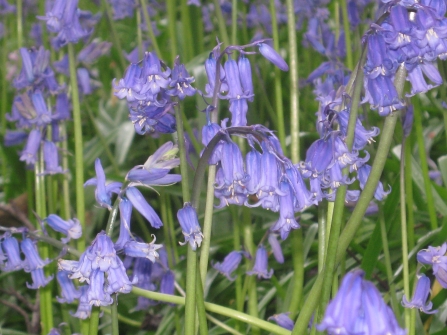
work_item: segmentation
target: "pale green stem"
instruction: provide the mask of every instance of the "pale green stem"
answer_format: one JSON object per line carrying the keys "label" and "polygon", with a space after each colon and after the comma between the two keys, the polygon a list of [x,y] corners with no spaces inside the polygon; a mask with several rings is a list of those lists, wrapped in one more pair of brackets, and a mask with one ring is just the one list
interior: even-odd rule
{"label": "pale green stem", "polygon": [[120,62],[121,70],[124,71],[126,69],[127,65],[126,61],[123,54],[123,50],[119,39],[118,36],[115,25],[115,21],[113,18],[113,13],[108,0],[103,0],[103,6],[105,9],[107,17],[108,25],[110,29],[112,37],[113,45],[116,49],[118,54],[119,64]]}
{"label": "pale green stem", "polygon": [[187,4],[187,0],[181,0],[181,18],[183,37],[183,49],[182,56],[185,61],[188,61],[192,59],[194,55],[192,40],[193,42],[190,13],[189,8]]}
{"label": "pale green stem", "polygon": [[213,0],[215,13],[217,18],[218,24],[219,33],[223,43],[224,43],[224,47],[226,47],[230,45],[230,41],[226,27],[226,23],[221,10],[220,1],[218,0]]}
{"label": "pale green stem", "polygon": [[237,45],[238,43],[237,36],[238,29],[237,25],[238,7],[238,0],[232,0],[232,29],[231,33],[232,33],[231,41],[232,45]]}
{"label": "pale green stem", "polygon": [[23,45],[23,0],[17,0],[16,4],[17,32],[17,49],[19,49],[24,46]]}
{"label": "pale green stem", "polygon": [[92,309],[90,317],[89,328],[89,335],[98,335],[99,318],[100,314],[100,307],[93,306]]}
{"label": "pale green stem", "polygon": [[180,108],[175,107],[175,115],[177,128],[178,142],[179,151],[180,159],[180,166],[182,178],[181,185],[182,183],[182,190],[183,202],[190,202],[189,180],[188,173],[188,163],[186,157],[186,152],[184,134],[182,118]]}
{"label": "pale green stem", "polygon": [[185,335],[195,335],[195,328],[196,306],[196,288],[197,256],[196,251],[192,250],[191,246],[188,243],[187,248],[187,256],[186,287],[185,310]]}
{"label": "pale green stem", "polygon": [[[75,153],[75,177],[76,205],[76,215],[81,224],[82,230],[84,233],[86,231],[85,218],[85,209],[84,180],[84,170],[83,147],[82,122],[79,97],[76,67],[75,53],[73,44],[69,43],[68,48],[69,61],[70,79],[73,113],[74,133]],[[79,239],[77,241],[77,248],[82,251],[85,249],[85,234]]]}
{"label": "pale green stem", "polygon": [[341,6],[342,10],[343,20],[343,27],[345,35],[346,53],[346,62],[347,68],[352,70],[354,65],[352,52],[352,48],[351,37],[349,21],[347,4],[347,0],[341,0],[342,4]]}
{"label": "pale green stem", "polygon": [[141,15],[141,11],[137,9],[136,13],[137,33],[137,41],[138,53],[138,57],[139,59],[143,59],[144,52],[143,47],[143,46],[142,27],[141,29],[142,22]]}
{"label": "pale green stem", "polygon": [[[405,155],[404,153],[406,142],[404,138],[401,149],[400,174],[400,203],[401,225],[402,252],[403,275],[404,293],[409,298],[411,294],[410,289],[409,269],[408,260],[408,242],[407,233],[406,210],[406,201],[405,178],[405,164],[406,166]],[[405,323],[405,328],[410,329],[411,316],[410,309],[406,308],[404,309]],[[411,161],[407,163],[411,165]],[[415,335],[413,334],[407,334],[410,335]]]}
{"label": "pale green stem", "polygon": [[[35,164],[35,191],[36,195],[35,199],[36,203],[36,211],[39,217],[44,218],[47,216],[46,205],[46,201],[45,180],[42,174],[43,170],[43,149],[41,148],[37,162]],[[54,322],[53,322],[52,299],[51,285],[39,289],[41,322],[42,328],[41,330],[43,335],[47,335],[53,327]],[[39,253],[43,260],[49,258],[49,246],[45,244],[39,244]],[[40,229],[39,223],[36,223],[36,228]]]}
{"label": "pale green stem", "polygon": [[118,311],[117,310],[118,300],[117,302],[118,295],[116,292],[113,296],[113,303],[110,308],[111,308],[112,329],[112,335],[119,335]]}
{"label": "pale green stem", "polygon": [[[406,197],[405,202],[407,206],[407,223],[408,245],[409,249],[413,249],[415,245],[415,225],[413,207],[414,207],[413,194],[413,189],[412,168],[410,163],[405,164],[405,181]],[[412,157],[412,153],[410,137],[405,140],[406,144],[404,149],[405,155],[405,162],[411,162]]]}
{"label": "pale green stem", "polygon": [[[275,94],[275,103],[277,120],[278,130],[278,136],[284,153],[287,157],[287,149],[285,141],[285,127],[284,116],[282,92],[281,70],[276,67],[274,68],[275,74],[274,82]],[[279,36],[276,15],[276,5],[275,0],[270,0],[270,11],[272,23],[272,33],[274,48],[279,51]]]}
{"label": "pale green stem", "polygon": [[426,196],[426,201],[430,219],[430,226],[432,230],[436,229],[438,225],[436,214],[436,210],[434,204],[431,181],[428,174],[427,153],[425,149],[425,143],[422,126],[422,106],[421,108],[419,97],[413,98],[414,108],[414,123],[419,154],[420,161],[422,172],[423,177]]}
{"label": "pale green stem", "polygon": [[293,294],[288,310],[291,314],[292,317],[296,317],[298,310],[302,303],[303,296],[304,268],[304,258],[303,233],[302,229],[298,229],[290,232],[291,244],[293,246],[292,261],[294,271],[294,275],[292,279],[293,283]]}
{"label": "pale green stem", "polygon": [[318,273],[322,272],[324,265],[324,260],[326,253],[326,245],[327,247],[326,240],[327,212],[327,201],[322,201],[318,206]]}
{"label": "pale green stem", "polygon": [[206,194],[206,198],[204,218],[203,229],[203,235],[204,235],[201,248],[200,263],[200,267],[202,286],[205,286],[205,281],[206,275],[208,268],[209,254],[211,234],[213,217],[214,201],[214,183],[216,172],[216,165],[210,165],[208,171],[208,180]]}
{"label": "pale green stem", "polygon": [[197,311],[199,322],[199,326],[200,334],[203,335],[208,335],[208,328],[204,302],[203,288],[201,279],[200,270],[201,269],[197,268],[198,274],[196,280],[197,285],[196,289],[197,305]]}
{"label": "pale green stem", "polygon": [[298,66],[298,56],[296,34],[296,29],[294,9],[294,4],[293,0],[286,0],[287,12],[287,23],[288,37],[289,55],[290,77],[290,103],[291,115],[290,119],[291,127],[291,159],[294,164],[298,163],[300,156],[300,140],[299,135],[300,131],[299,116],[299,79],[298,75],[299,71]]}
{"label": "pale green stem", "polygon": [[[62,200],[61,210],[63,218],[67,220],[71,217],[70,208],[70,192],[69,179],[70,177],[68,173],[63,174],[62,187],[62,197],[61,202]],[[61,144],[62,150],[62,167],[64,171],[68,171],[68,142],[66,126],[67,126],[65,122],[63,122],[60,127],[60,133],[63,140]]]}
{"label": "pale green stem", "polygon": [[147,8],[147,0],[140,0],[141,7],[145,21],[148,32],[152,43],[152,47],[154,48],[156,53],[158,57],[162,57],[161,51],[160,50],[153,30],[151,21]]}
{"label": "pale green stem", "polygon": [[168,28],[170,40],[171,60],[173,64],[178,53],[177,52],[177,48],[176,27],[176,0],[167,0],[166,9],[167,9],[168,19]]}
{"label": "pale green stem", "polygon": [[[268,322],[244,313],[225,307],[216,304],[205,302],[205,309],[209,312],[217,313],[217,314],[235,319],[260,328],[272,333],[282,335],[290,335],[290,331]],[[185,305],[185,298],[173,295],[169,295],[160,293],[153,291],[149,291],[141,289],[142,288],[133,287],[132,292],[137,295],[145,297],[151,299],[181,305]]]}
{"label": "pale green stem", "polygon": [[384,255],[384,259],[386,268],[386,273],[388,282],[390,289],[390,295],[391,303],[395,316],[400,320],[399,304],[397,300],[396,288],[395,285],[393,275],[391,259],[389,249],[388,239],[383,210],[383,208],[380,208],[379,215],[379,222],[381,230],[382,243]]}

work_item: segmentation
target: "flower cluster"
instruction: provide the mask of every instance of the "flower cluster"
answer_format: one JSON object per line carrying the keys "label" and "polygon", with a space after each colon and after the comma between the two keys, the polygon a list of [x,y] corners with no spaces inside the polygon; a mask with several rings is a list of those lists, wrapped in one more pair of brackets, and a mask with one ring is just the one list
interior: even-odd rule
{"label": "flower cluster", "polygon": [[[113,301],[110,294],[119,293],[129,293],[136,280],[130,281],[126,273],[123,263],[116,253],[113,242],[104,232],[100,232],[92,243],[81,256],[79,261],[59,260],[58,266],[59,270],[69,272],[68,279],[78,279],[80,283],[87,282],[80,289],[79,299],[80,303],[77,311],[74,316],[84,319],[90,315],[92,306],[105,306],[110,305]],[[69,283],[68,286],[63,292],[71,292],[72,287]],[[64,293],[66,299],[70,299],[68,293]]]}
{"label": "flower cluster", "polygon": [[[425,0],[418,3],[400,3],[391,5],[388,16],[381,25],[375,27],[375,32],[367,36],[368,48],[368,57],[364,68],[365,76],[365,89],[366,93],[364,102],[369,102],[373,109],[377,109],[380,115],[385,116],[394,110],[402,108],[404,104],[399,98],[393,83],[394,77],[399,66],[404,65],[408,73],[407,79],[411,84],[411,91],[407,96],[424,93],[443,82],[436,65],[436,59],[446,59],[446,41],[447,33],[444,28],[447,20],[444,16],[446,11],[446,6],[439,1],[431,1]],[[408,10],[412,11],[411,15]]]}
{"label": "flower cluster", "polygon": [[123,79],[113,81],[113,85],[115,89],[115,95],[120,99],[127,99],[129,110],[129,118],[133,123],[138,134],[143,134],[156,132],[161,133],[172,133],[176,131],[175,119],[172,113],[175,104],[170,97],[178,97],[181,101],[187,96],[192,96],[197,91],[190,85],[195,79],[189,75],[184,66],[177,57],[173,71],[168,67],[152,52],[146,52],[143,60],[139,63],[132,63],[127,70]]}
{"label": "flower cluster", "polygon": [[[24,270],[26,272],[30,273],[33,281],[31,285],[27,283],[27,287],[31,289],[37,289],[45,286],[52,280],[53,276],[45,276],[43,267],[49,263],[50,263],[50,259],[42,260],[38,253],[36,245],[34,241],[27,237],[23,238],[20,244],[20,249],[18,240],[12,235],[12,232],[8,231],[0,237],[0,270],[7,272],[12,271]],[[22,261],[21,253],[25,254],[25,259]],[[24,233],[27,231],[23,230],[18,232]]]}
{"label": "flower cluster", "polygon": [[364,275],[363,271],[359,270],[354,270],[345,275],[338,291],[334,298],[327,306],[323,320],[321,324],[317,325],[317,330],[322,331],[327,330],[328,334],[344,334],[349,335],[360,334],[371,335],[384,334],[405,335],[406,331],[400,328],[394,315],[390,307],[386,305],[382,298],[380,293],[372,283],[363,279]]}

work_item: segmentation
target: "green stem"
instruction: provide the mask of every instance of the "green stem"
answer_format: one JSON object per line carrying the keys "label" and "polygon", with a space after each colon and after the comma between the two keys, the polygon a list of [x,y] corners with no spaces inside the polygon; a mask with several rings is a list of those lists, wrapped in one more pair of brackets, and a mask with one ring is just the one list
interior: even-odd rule
{"label": "green stem", "polygon": [[[280,335],[290,335],[290,331],[268,322],[263,320],[241,312],[225,307],[216,304],[205,302],[204,304],[205,308],[208,312],[212,312],[220,315],[225,316],[232,318],[236,320],[242,321],[253,326],[256,326],[269,332]],[[137,287],[133,287],[132,292],[137,295],[151,299],[181,305],[185,305],[185,298],[179,296],[164,294],[152,291],[148,291]]]}
{"label": "green stem", "polygon": [[203,335],[208,335],[208,329],[206,313],[204,303],[203,288],[201,279],[200,270],[201,269],[197,268],[198,274],[196,279],[197,286],[196,288],[197,306],[199,325],[200,334]]}
{"label": "green stem", "polygon": [[185,312],[185,335],[195,335],[195,327],[196,305],[196,290],[197,256],[196,251],[192,250],[191,246],[188,243],[187,248],[187,262],[186,285]]}
{"label": "green stem", "polygon": [[213,217],[214,203],[214,184],[217,166],[215,165],[210,165],[208,171],[208,179],[206,195],[205,209],[203,227],[203,239],[201,248],[200,263],[201,281],[203,286],[205,285],[205,281],[206,275],[208,268],[209,254],[211,235]]}
{"label": "green stem", "polygon": [[[337,264],[341,260],[361,224],[368,205],[374,194],[386,161],[391,145],[398,116],[393,113],[386,117],[377,151],[368,180],[360,196],[356,206],[340,236],[335,261]],[[325,270],[317,278],[303,306],[292,333],[294,335],[298,335],[305,334],[308,323],[319,301],[323,285],[323,276]],[[402,66],[398,71],[396,75],[395,85],[400,95],[402,95],[403,89],[403,85],[405,81],[405,70]]]}
{"label": "green stem", "polygon": [[193,49],[193,42],[192,44],[193,38],[192,34],[191,21],[189,7],[186,0],[181,0],[181,19],[183,35],[183,48],[182,57],[186,62],[192,59],[194,54]]}
{"label": "green stem", "polygon": [[[43,218],[47,216],[46,205],[46,201],[45,180],[42,174],[43,170],[43,150],[41,148],[38,161],[35,164],[35,189],[36,195],[35,199],[36,203],[36,211],[39,217]],[[42,333],[44,335],[48,334],[53,327],[54,322],[53,322],[52,299],[51,285],[39,289],[40,301],[40,306]],[[49,258],[49,247],[45,244],[39,244],[39,254],[44,259]],[[40,228],[38,222],[36,226],[38,230]],[[49,272],[46,268],[44,272]]]}
{"label": "green stem", "polygon": [[180,166],[182,178],[181,182],[182,186],[182,190],[183,202],[190,202],[189,180],[188,173],[188,163],[186,157],[186,153],[184,133],[183,126],[182,118],[180,108],[175,107],[175,115],[177,127],[178,143],[180,159]]}
{"label": "green stem", "polygon": [[[243,222],[243,236],[245,248],[253,257],[256,253],[256,246],[253,241],[253,229],[251,219],[251,214],[249,209],[245,207],[242,208],[243,216],[242,220]],[[248,292],[248,314],[254,317],[258,318],[258,312],[257,285],[255,276],[250,276],[247,278]],[[257,327],[252,327],[252,334],[259,334],[261,330]],[[253,260],[247,260],[248,271],[250,271],[253,264]]]}
{"label": "green stem", "polygon": [[138,57],[139,59],[143,59],[144,54],[143,47],[143,42],[142,31],[141,24],[142,26],[141,19],[141,11],[137,9],[136,13],[137,33],[137,41],[138,53]]}
{"label": "green stem", "polygon": [[419,97],[413,98],[414,110],[414,123],[419,154],[420,161],[424,182],[426,197],[426,201],[430,219],[430,228],[433,230],[437,228],[438,224],[437,220],[436,213],[432,191],[432,187],[430,179],[428,174],[427,153],[425,149],[425,143],[422,126],[422,108],[420,105],[420,101]]}
{"label": "green stem", "polygon": [[171,59],[171,63],[173,64],[178,53],[177,52],[177,48],[176,27],[176,0],[167,0],[167,4],[166,6],[168,17],[168,28],[170,40]]}
{"label": "green stem", "polygon": [[99,318],[100,314],[100,308],[95,306],[92,307],[92,308],[89,325],[89,335],[98,335]]}
{"label": "green stem", "polygon": [[17,32],[17,49],[19,49],[24,46],[23,45],[23,0],[17,0],[16,4]]}
{"label": "green stem", "polygon": [[223,44],[224,42],[224,47],[226,47],[230,45],[230,41],[226,27],[226,23],[224,18],[222,12],[219,0],[213,0],[215,12],[217,18],[218,24],[218,28],[220,36],[222,39]]}
{"label": "green stem", "polygon": [[[75,154],[75,168],[76,176],[75,180],[76,202],[76,211],[77,217],[81,224],[83,233],[86,231],[85,218],[85,209],[84,180],[83,140],[81,114],[77,78],[75,53],[73,44],[69,43],[68,46],[69,64],[71,89],[73,112],[74,132]],[[77,248],[82,251],[85,249],[85,235],[77,240]]]}
{"label": "green stem", "polygon": [[109,27],[112,34],[112,36],[113,46],[116,48],[121,69],[123,71],[126,69],[127,65],[126,61],[123,54],[123,50],[119,39],[118,36],[115,25],[115,21],[113,18],[113,14],[108,1],[107,0],[103,0],[103,6],[105,10],[107,16],[108,26]]}
{"label": "green stem", "polygon": [[[410,297],[410,287],[408,255],[408,242],[407,233],[406,210],[406,201],[405,178],[405,165],[407,164],[405,160],[405,148],[406,142],[404,138],[401,149],[400,174],[400,201],[401,223],[402,254],[403,273],[404,293],[406,297]],[[410,329],[410,321],[411,316],[410,309],[405,308],[404,312],[405,320],[405,328]],[[411,165],[411,161],[407,163]],[[415,335],[413,334],[407,334],[410,335]]]}
{"label": "green stem", "polygon": [[296,29],[294,7],[294,0],[286,0],[287,14],[287,24],[288,36],[289,54],[290,76],[290,106],[291,114],[290,118],[291,128],[291,159],[293,163],[298,163],[300,156],[300,140],[299,135],[300,131],[299,114],[299,88],[298,83],[299,79],[298,75],[299,71],[298,64],[298,56],[296,36]]}
{"label": "green stem", "polygon": [[238,5],[238,0],[232,0],[232,28],[231,32],[232,34],[231,41],[232,45],[236,45],[238,44],[237,35],[238,29],[237,25]]}
{"label": "green stem", "polygon": [[353,69],[354,63],[353,61],[352,48],[350,29],[349,21],[347,4],[347,0],[341,0],[342,4],[341,6],[342,8],[343,22],[343,26],[345,38],[346,50],[346,64],[348,69]]}
{"label": "green stem", "polygon": [[288,310],[291,316],[295,317],[302,302],[303,296],[303,286],[305,269],[304,264],[305,258],[303,252],[304,252],[303,237],[303,233],[302,229],[298,229],[290,232],[291,242],[292,247],[293,245],[292,261],[294,272],[293,279],[293,295]]}
{"label": "green stem", "polygon": [[140,0],[141,8],[146,25],[152,45],[158,57],[162,57],[162,55],[157,42],[152,26],[151,20],[149,14],[147,10],[147,0]]}
{"label": "green stem", "polygon": [[[285,130],[284,113],[282,100],[282,91],[281,70],[275,66],[274,68],[275,74],[274,82],[275,92],[275,96],[276,110],[278,130],[278,136],[284,153],[287,157],[287,150],[285,140]],[[270,11],[272,22],[272,34],[274,46],[275,50],[279,50],[279,38],[277,22],[276,15],[276,5],[275,0],[270,0]]]}
{"label": "green stem", "polygon": [[410,138],[406,138],[404,143],[406,143],[404,148],[405,156],[405,162],[409,162],[405,166],[405,187],[406,191],[405,193],[406,197],[405,202],[407,206],[407,225],[408,241],[408,245],[409,249],[413,249],[415,245],[415,230],[414,213],[413,209],[414,205],[413,196],[413,189],[412,168],[411,164],[412,154],[411,143]]}
{"label": "green stem", "polygon": [[110,308],[111,308],[112,329],[112,335],[119,335],[119,331],[118,314],[117,307],[118,303],[117,298],[118,298],[118,294],[116,292],[113,297],[113,303]]}
{"label": "green stem", "polygon": [[322,272],[324,265],[324,261],[326,253],[326,237],[327,215],[327,201],[319,202],[318,209],[318,273]]}
{"label": "green stem", "polygon": [[387,236],[387,232],[383,210],[384,209],[380,208],[379,215],[379,222],[381,230],[382,244],[384,253],[384,257],[386,269],[386,273],[388,282],[390,289],[390,294],[391,304],[395,315],[400,319],[399,304],[397,300],[396,288],[394,282],[391,259],[389,249],[388,239]]}
{"label": "green stem", "polygon": [[[61,212],[64,219],[69,219],[71,215],[70,210],[70,198],[69,179],[70,177],[68,173],[63,174],[62,187],[62,199]],[[61,144],[62,150],[62,167],[64,171],[69,171],[68,162],[68,147],[67,126],[66,122],[63,122],[60,127],[60,134],[63,139]]]}

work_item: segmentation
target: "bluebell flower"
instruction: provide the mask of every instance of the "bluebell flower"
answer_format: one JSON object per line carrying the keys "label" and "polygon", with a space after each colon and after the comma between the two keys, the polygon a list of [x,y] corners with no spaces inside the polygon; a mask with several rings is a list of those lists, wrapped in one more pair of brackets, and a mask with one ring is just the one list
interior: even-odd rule
{"label": "bluebell flower", "polygon": [[81,319],[85,319],[89,317],[91,313],[92,306],[90,303],[88,296],[89,285],[84,285],[79,287],[79,289],[81,293],[79,299],[79,304],[76,312],[74,313],[69,313],[73,316]]}
{"label": "bluebell flower", "polygon": [[64,220],[57,215],[51,214],[43,220],[54,230],[63,234],[68,237],[61,239],[63,243],[68,243],[72,239],[79,239],[82,235],[82,228],[79,220],[75,218],[70,220]]}
{"label": "bluebell flower", "polygon": [[284,262],[284,258],[281,246],[277,239],[275,234],[270,233],[268,236],[268,241],[272,249],[272,253],[275,259],[278,263],[283,264]]}
{"label": "bluebell flower", "polygon": [[330,334],[341,334],[352,335],[361,333],[374,335],[381,334],[406,335],[406,331],[400,328],[391,309],[384,302],[379,292],[372,283],[363,279],[365,273],[359,269],[348,273],[344,277],[337,293],[331,302],[327,306],[323,320],[316,328],[320,331],[326,330]]}
{"label": "bluebell flower", "polygon": [[257,250],[255,260],[254,266],[252,270],[247,272],[248,275],[256,275],[260,280],[260,278],[269,279],[273,274],[273,269],[268,270],[268,255],[267,251],[264,246],[260,245]]}
{"label": "bluebell flower", "polygon": [[102,56],[107,54],[110,50],[112,43],[103,41],[104,42],[100,42],[99,39],[94,39],[91,43],[86,46],[78,53],[77,58],[78,61],[87,65],[94,63],[98,58]]}
{"label": "bluebell flower", "polygon": [[[363,189],[364,188],[369,177],[370,172],[371,170],[371,166],[367,164],[362,165],[359,169],[358,167],[357,173],[358,171],[358,178],[357,176],[361,189]],[[379,200],[379,201],[384,199],[391,191],[391,189],[387,191],[385,191],[381,182],[379,182],[376,188],[374,195],[375,199]]]}
{"label": "bluebell flower", "polygon": [[280,217],[276,223],[271,227],[271,231],[275,232],[279,232],[282,240],[286,239],[292,229],[298,229],[300,226],[295,218],[294,201],[294,195],[291,187],[288,180],[285,178],[280,182],[279,189],[280,193],[279,196],[279,209]]}
{"label": "bluebell flower", "polygon": [[148,220],[152,227],[157,229],[164,225],[161,220],[157,214],[152,207],[148,204],[146,200],[141,193],[136,187],[128,187],[126,190],[126,195],[129,200],[136,209]]}
{"label": "bluebell flower", "polygon": [[130,229],[132,209],[132,205],[130,201],[126,198],[122,197],[119,204],[120,216],[120,226],[119,235],[118,239],[115,244],[115,249],[118,251],[122,250],[127,242],[131,240],[131,233]]}
{"label": "bluebell flower", "polygon": [[90,76],[88,70],[85,68],[77,68],[76,72],[77,74],[77,78],[79,89],[80,94],[85,95],[91,94],[93,91],[93,89],[90,83]]}
{"label": "bluebell flower", "polygon": [[160,185],[164,186],[173,184],[179,182],[181,179],[181,175],[175,174],[169,174],[170,170],[180,165],[180,159],[175,157],[178,151],[178,147],[171,142],[166,142],[152,155],[147,160],[144,165],[137,166],[128,172],[126,179],[132,182],[129,186],[153,186]]}
{"label": "bluebell flower", "polygon": [[156,54],[152,52],[146,52],[143,61],[142,76],[144,80],[142,88],[140,94],[147,94],[147,97],[150,101],[155,99],[151,97],[153,97],[159,93],[161,89],[167,89],[170,81],[169,77],[172,71],[167,67],[163,72],[162,64]]}
{"label": "bluebell flower", "polygon": [[0,3],[0,14],[3,15],[11,13],[14,13],[16,10],[16,6],[14,5],[8,4],[10,3],[6,0],[1,0]]}
{"label": "bluebell flower", "polygon": [[185,240],[184,242],[178,242],[182,245],[189,243],[192,249],[194,250],[201,245],[203,237],[199,223],[196,211],[191,205],[190,203],[185,203],[183,208],[177,212],[177,217],[179,221]]}
{"label": "bluebell flower", "polygon": [[[134,265],[132,279],[137,282],[135,286],[143,289],[152,291],[156,291],[157,288],[153,282],[152,275],[152,269],[154,264],[148,259],[144,258],[137,258]],[[147,310],[152,305],[156,304],[153,300],[143,297],[139,296],[137,300],[137,305],[131,311]]]}
{"label": "bluebell flower", "polygon": [[113,79],[112,84],[114,86],[115,92],[114,94],[120,99],[126,98],[128,102],[132,102],[145,99],[144,95],[139,93],[142,87],[142,81],[141,79],[142,71],[141,67],[136,64],[130,64],[126,71],[124,78],[119,80],[116,85],[116,79]]}
{"label": "bluebell flower", "polygon": [[25,256],[25,260],[23,263],[23,268],[26,272],[30,272],[36,269],[40,269],[50,262],[50,259],[42,260],[39,255],[36,247],[33,241],[28,238],[24,238],[21,243],[21,250]]}
{"label": "bluebell flower", "polygon": [[177,56],[174,63],[175,63],[172,73],[171,78],[169,85],[172,89],[167,90],[166,93],[171,96],[177,96],[181,101],[187,96],[192,96],[196,93],[196,89],[189,85],[195,81],[194,77],[189,75],[189,74],[186,70],[184,65],[179,62],[179,57]]}
{"label": "bluebell flower", "polygon": [[107,284],[104,289],[106,293],[110,294],[117,293],[130,293],[133,285],[137,282],[136,278],[130,281],[126,273],[126,270],[122,262],[118,262],[116,267],[110,267],[107,273]]}
{"label": "bluebell flower", "polygon": [[242,259],[244,252],[240,251],[232,251],[225,257],[222,263],[218,262],[214,264],[212,264],[213,268],[220,272],[222,274],[226,276],[230,281],[233,281],[237,278],[231,276],[233,272],[237,269]]}
{"label": "bluebell flower", "polygon": [[259,49],[259,52],[268,60],[273,64],[283,71],[287,71],[290,69],[285,61],[272,47],[265,43],[259,43],[258,45]]}
{"label": "bluebell flower", "polygon": [[59,165],[59,160],[58,149],[55,143],[51,141],[44,141],[43,150],[43,151],[45,166],[44,174],[48,174],[52,175],[55,174],[64,173],[64,172],[63,168]]}
{"label": "bluebell flower", "polygon": [[70,104],[69,103],[68,97],[66,93],[61,93],[56,96],[56,101],[55,112],[52,116],[52,119],[57,121],[70,120],[71,116],[70,112],[71,108]]}
{"label": "bluebell flower", "polygon": [[175,281],[175,277],[174,273],[170,270],[166,271],[166,272],[161,280],[160,285],[160,293],[174,295],[175,291],[175,285],[174,287]]}
{"label": "bluebell flower", "polygon": [[249,59],[247,58],[242,54],[241,54],[238,60],[238,66],[242,88],[244,95],[248,97],[247,100],[251,102],[253,101],[254,93],[253,87],[252,76],[251,67]]}
{"label": "bluebell flower", "polygon": [[294,321],[290,319],[289,315],[290,313],[289,311],[288,313],[284,313],[276,314],[272,316],[269,317],[268,320],[272,320],[276,322],[279,326],[288,330],[293,330],[294,325]]}
{"label": "bluebell flower", "polygon": [[113,19],[116,20],[120,20],[125,18],[128,17],[132,18],[134,16],[134,12],[137,5],[136,4],[134,0],[111,0],[110,3],[112,7],[113,13]]}
{"label": "bluebell flower", "polygon": [[95,269],[92,273],[88,290],[87,291],[87,296],[90,304],[96,306],[105,306],[109,305],[113,303],[113,301],[109,293],[104,290],[105,278],[105,273],[99,269]]}
{"label": "bluebell flower", "polygon": [[209,56],[205,62],[205,70],[208,78],[208,82],[205,86],[205,90],[206,94],[203,95],[206,97],[211,97],[213,96],[216,83],[217,66],[219,66],[219,82],[218,80],[219,89],[218,93],[222,93],[228,91],[228,85],[225,78],[226,78],[225,71],[221,64],[217,64],[216,60],[215,53],[218,53],[219,48],[219,44],[216,49],[212,52],[211,52]]}
{"label": "bluebell flower", "polygon": [[430,293],[430,279],[423,274],[421,274],[418,279],[414,293],[412,298],[410,302],[405,295],[402,298],[402,305],[407,308],[418,308],[422,312],[428,314],[432,314],[437,313],[437,310],[431,310],[433,304],[430,300],[427,304],[427,300]]}
{"label": "bluebell flower", "polygon": [[158,254],[156,250],[163,247],[161,244],[155,244],[156,239],[154,235],[152,235],[154,240],[150,243],[146,243],[134,241],[129,241],[125,244],[123,249],[125,254],[128,256],[146,258],[153,262],[158,258]]}
{"label": "bluebell flower", "polygon": [[433,273],[443,288],[447,288],[447,256],[445,256],[447,249],[447,243],[443,243],[442,246],[434,247],[430,246],[426,249],[420,250],[417,254],[417,259],[419,263],[431,265],[433,270]]}
{"label": "bluebell flower", "polygon": [[28,135],[26,132],[20,131],[16,131],[6,130],[6,133],[4,137],[4,144],[6,147],[10,146],[14,146],[22,143],[27,139]]}
{"label": "bluebell flower", "polygon": [[53,275],[46,277],[45,276],[43,268],[36,268],[30,272],[33,282],[33,284],[26,283],[27,287],[30,289],[38,289],[42,287],[44,287],[53,279]]}
{"label": "bluebell flower", "polygon": [[[222,129],[218,124],[210,122],[209,118],[209,114],[207,111],[207,123],[203,126],[202,131],[202,145],[207,146],[214,136]],[[223,141],[220,141],[215,147],[209,159],[209,163],[210,165],[214,165],[218,163],[220,161],[221,157],[222,147]]]}
{"label": "bluebell flower", "polygon": [[57,301],[61,303],[70,303],[74,302],[75,299],[79,299],[81,294],[81,290],[76,288],[74,285],[73,281],[69,278],[69,272],[65,271],[58,271],[56,275],[57,280],[61,289],[61,296],[63,297],[56,297]]}
{"label": "bluebell flower", "polygon": [[19,246],[17,239],[9,234],[5,234],[5,235],[1,244],[3,251],[7,258],[5,263],[2,267],[2,270],[6,272],[18,270],[24,268],[25,262],[21,260]]}
{"label": "bluebell flower", "polygon": [[118,194],[121,190],[122,183],[118,182],[112,182],[106,185],[106,178],[101,162],[98,157],[95,161],[96,178],[92,178],[88,180],[84,183],[84,187],[92,185],[96,186],[95,193],[95,197],[97,202],[100,206],[111,210],[112,206],[111,205],[111,199],[112,193]]}
{"label": "bluebell flower", "polygon": [[406,110],[405,108],[405,113],[402,114],[402,121],[403,135],[404,137],[408,137],[410,135],[413,124],[414,118],[414,109],[412,104],[408,104]]}

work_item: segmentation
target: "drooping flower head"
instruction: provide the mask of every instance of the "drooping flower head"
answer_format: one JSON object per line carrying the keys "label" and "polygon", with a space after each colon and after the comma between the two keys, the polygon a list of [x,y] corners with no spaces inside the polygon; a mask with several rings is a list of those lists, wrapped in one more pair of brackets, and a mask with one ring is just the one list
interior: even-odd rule
{"label": "drooping flower head", "polygon": [[192,249],[194,250],[201,245],[203,237],[199,223],[196,211],[190,203],[185,203],[183,208],[177,212],[177,217],[181,226],[185,241],[179,243],[182,245],[189,243]]}

